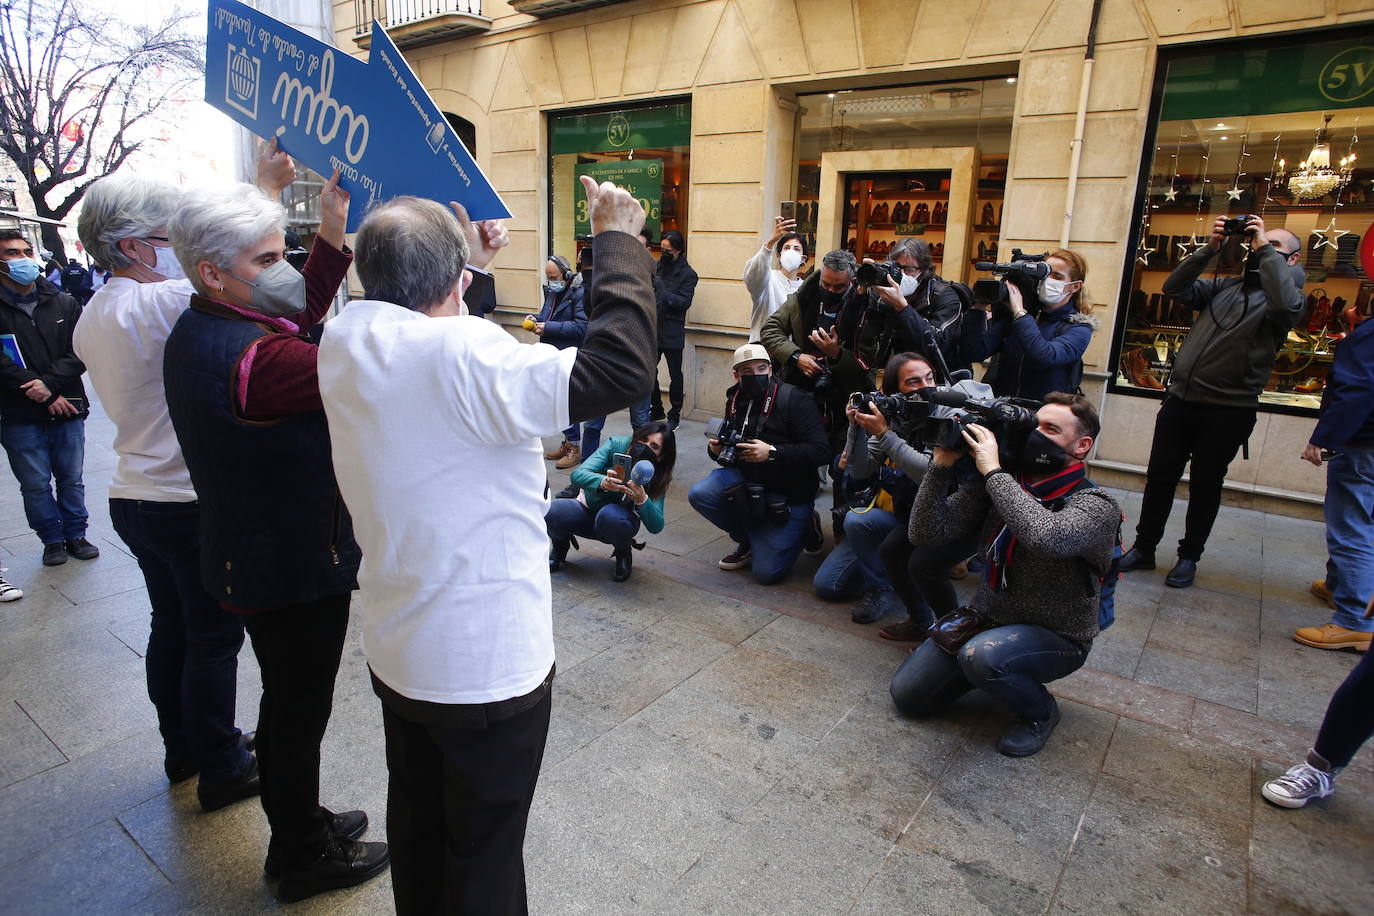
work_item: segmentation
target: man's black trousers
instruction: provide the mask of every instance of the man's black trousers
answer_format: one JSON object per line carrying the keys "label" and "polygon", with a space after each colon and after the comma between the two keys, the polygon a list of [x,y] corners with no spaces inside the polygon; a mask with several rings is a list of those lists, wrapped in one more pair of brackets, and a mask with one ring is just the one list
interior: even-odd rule
{"label": "man's black trousers", "polygon": [[308,864],[325,852],[329,832],[319,801],[320,748],[332,710],[333,692],[348,623],[350,593],[345,593],[259,613],[244,613],[244,622],[260,667],[263,689],[255,743],[261,777],[261,802],[271,827],[270,856],[285,868]]}
{"label": "man's black trousers", "polygon": [[549,679],[540,687],[537,703],[500,719],[502,702],[480,706],[448,706],[409,700],[390,691],[373,676],[374,690],[381,696],[389,775],[387,825],[394,899],[399,916],[423,914],[521,914],[528,913],[523,855],[526,824],[544,753],[551,712]]}
{"label": "man's black trousers", "polygon": [[1189,495],[1184,536],[1178,547],[1178,556],[1196,561],[1200,559],[1220,506],[1222,487],[1228,466],[1251,434],[1256,421],[1257,409],[1253,407],[1230,407],[1192,403],[1168,395],[1157,415],[1140,517],[1136,530],[1135,547],[1143,552],[1153,553],[1161,538],[1171,509],[1175,490],[1187,464],[1191,460]]}

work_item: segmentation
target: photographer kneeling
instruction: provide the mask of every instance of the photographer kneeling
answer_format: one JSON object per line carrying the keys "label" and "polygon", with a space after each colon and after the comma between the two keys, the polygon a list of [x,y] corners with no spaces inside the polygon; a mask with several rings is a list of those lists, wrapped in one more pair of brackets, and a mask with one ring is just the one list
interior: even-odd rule
{"label": "photographer kneeling", "polygon": [[[549,566],[555,572],[565,563],[573,537],[588,537],[613,546],[616,563],[613,581],[624,582],[631,576],[633,539],[642,525],[655,534],[664,528],[664,500],[676,458],[675,437],[666,420],[651,422],[634,430],[630,436],[614,437],[572,471],[571,484],[580,492],[573,498],[554,498],[544,520],[552,543]],[[628,469],[616,456],[629,456]]]}
{"label": "photographer kneeling", "polygon": [[772,378],[768,351],[759,344],[747,344],[734,351],[733,369],[737,384],[728,390],[725,417],[715,437],[708,439],[708,452],[721,466],[691,488],[688,502],[709,522],[726,532],[736,543],[737,547],[717,564],[723,569],[734,570],[751,564],[755,580],[764,585],[780,582],[792,568],[812,527],[813,504],[820,485],[816,468],[829,460],[829,449],[819,411],[811,394]]}
{"label": "photographer kneeling", "polygon": [[1037,428],[1029,433],[1017,456],[1018,476],[1002,468],[997,438],[983,426],[970,425],[962,432],[982,477],[949,494],[959,452],[936,447],[933,463],[918,490],[908,536],[918,546],[961,538],[977,530],[988,572],[969,608],[939,620],[930,637],[902,662],[889,687],[897,707],[910,716],[934,715],[970,689],[983,689],[1005,704],[1018,720],[1000,739],[997,750],[1008,756],[1029,756],[1041,750],[1061,717],[1056,701],[1042,685],[1072,673],[1084,663],[1098,630],[1097,599],[1103,575],[1108,571],[1122,515],[1115,499],[1088,482],[1083,462],[1100,427],[1096,412],[1083,396],[1051,392],[1036,415]]}
{"label": "photographer kneeling", "polygon": [[883,619],[901,603],[881,563],[880,548],[888,536],[899,527],[902,540],[906,540],[906,524],[916,489],[930,462],[928,455],[910,445],[906,418],[907,396],[935,384],[934,370],[925,358],[908,351],[892,357],[883,372],[882,399],[862,394],[855,395],[847,409],[850,426],[845,450],[848,472],[859,482],[875,478],[864,506],[852,508],[844,515],[844,536],[820,566],[812,582],[819,597],[830,600],[846,600],[863,592],[864,598],[851,612],[854,622],[867,624]]}

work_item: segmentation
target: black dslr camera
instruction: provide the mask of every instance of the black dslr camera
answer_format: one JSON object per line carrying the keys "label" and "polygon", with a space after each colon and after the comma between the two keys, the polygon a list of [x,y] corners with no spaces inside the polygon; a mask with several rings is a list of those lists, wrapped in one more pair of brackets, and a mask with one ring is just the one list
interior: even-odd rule
{"label": "black dslr camera", "polygon": [[1022,294],[1024,306],[1029,313],[1037,315],[1040,310],[1038,288],[1040,281],[1049,276],[1051,271],[1046,261],[1048,254],[1026,255],[1019,249],[1013,249],[1011,262],[1001,263],[980,261],[975,263],[975,270],[993,272],[994,278],[976,280],[972,290],[974,302],[986,302],[992,304],[994,317],[1000,317],[1009,311],[1007,284],[1014,284]]}
{"label": "black dslr camera", "polygon": [[880,412],[889,424],[899,424],[908,429],[914,429],[925,422],[930,412],[930,404],[917,393],[901,394],[889,394],[879,391],[872,392],[856,392],[851,395],[850,406],[867,413]]}
{"label": "black dslr camera", "polygon": [[742,442],[749,440],[741,435],[740,431],[729,425],[724,419],[716,418],[708,422],[705,433],[707,439],[716,439],[719,444],[719,450],[714,460],[724,467],[734,467],[738,463],[737,446]]}
{"label": "black dslr camera", "polygon": [[923,443],[928,446],[944,448],[962,452],[967,450],[967,444],[963,437],[963,431],[968,425],[976,424],[988,429],[997,438],[1003,467],[1012,467],[1027,435],[1038,426],[1036,413],[1043,404],[1033,400],[1009,397],[974,398],[954,388],[935,388],[929,395],[930,403],[955,408],[955,416],[928,418],[923,426]]}
{"label": "black dslr camera", "polygon": [[885,286],[901,283],[902,270],[900,266],[890,261],[884,261],[875,263],[860,263],[857,268],[856,275],[856,280],[859,285],[867,288],[877,286]]}
{"label": "black dslr camera", "polygon": [[1228,237],[1237,236],[1237,237],[1250,234],[1254,231],[1248,227],[1249,221],[1258,218],[1252,215],[1242,215],[1244,216],[1231,217],[1224,220],[1222,228],[1224,235]]}

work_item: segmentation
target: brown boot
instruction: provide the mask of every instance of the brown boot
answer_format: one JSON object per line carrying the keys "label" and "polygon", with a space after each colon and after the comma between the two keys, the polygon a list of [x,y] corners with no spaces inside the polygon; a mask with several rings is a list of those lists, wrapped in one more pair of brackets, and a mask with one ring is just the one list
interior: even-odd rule
{"label": "brown boot", "polygon": [[559,469],[568,469],[577,466],[580,462],[581,449],[578,444],[565,443],[567,450],[566,454],[556,462],[555,467]]}
{"label": "brown boot", "polygon": [[559,447],[545,455],[547,460],[558,460],[563,458],[575,447],[566,439],[562,441]]}

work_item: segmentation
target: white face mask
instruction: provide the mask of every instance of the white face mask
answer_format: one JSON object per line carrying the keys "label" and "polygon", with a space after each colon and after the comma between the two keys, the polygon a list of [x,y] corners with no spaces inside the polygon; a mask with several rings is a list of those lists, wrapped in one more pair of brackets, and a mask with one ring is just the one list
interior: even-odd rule
{"label": "white face mask", "polygon": [[793,272],[799,268],[804,260],[801,252],[791,249],[783,251],[779,256],[779,261],[784,271]]}
{"label": "white face mask", "polygon": [[144,243],[149,245],[155,253],[155,263],[150,265],[140,259],[139,263],[168,280],[187,278],[185,272],[171,247],[165,247],[153,246],[149,243]]}
{"label": "white face mask", "polygon": [[1038,297],[1042,304],[1049,306],[1058,305],[1065,298],[1066,288],[1071,281],[1058,280],[1052,277],[1046,277],[1041,282],[1038,288]]}
{"label": "white face mask", "polygon": [[900,292],[903,297],[908,297],[915,293],[919,286],[919,278],[912,277],[903,273],[900,283]]}

